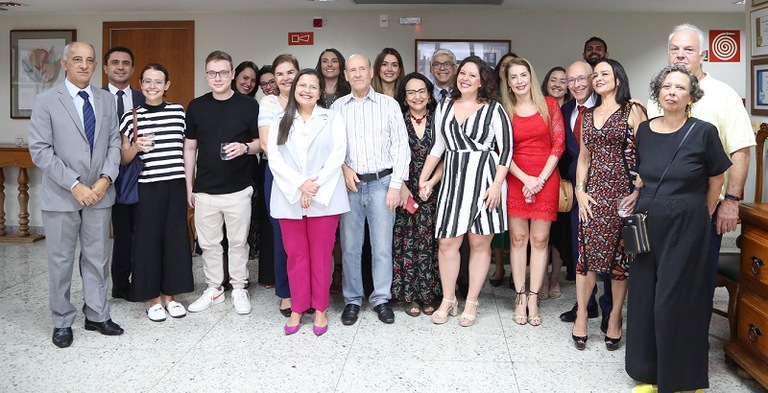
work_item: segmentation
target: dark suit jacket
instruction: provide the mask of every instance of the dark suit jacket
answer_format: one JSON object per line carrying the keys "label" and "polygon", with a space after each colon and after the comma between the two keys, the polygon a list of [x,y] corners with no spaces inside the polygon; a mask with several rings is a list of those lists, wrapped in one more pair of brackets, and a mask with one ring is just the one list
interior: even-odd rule
{"label": "dark suit jacket", "polygon": [[[145,98],[141,92],[132,88],[131,87],[132,97],[132,101],[134,105],[134,108],[129,108],[134,109],[145,103]],[[109,91],[108,85],[104,85],[103,90]],[[129,109],[127,107],[126,110]]]}
{"label": "dark suit jacket", "polygon": [[[580,144],[576,139],[571,126],[571,122],[574,109],[577,106],[575,98],[562,105],[561,110],[565,127],[566,135],[566,150],[562,156],[558,163],[558,167],[561,177],[570,180],[575,186],[576,176],[576,170],[580,148]],[[599,105],[601,97],[597,96],[595,102],[595,106]]]}

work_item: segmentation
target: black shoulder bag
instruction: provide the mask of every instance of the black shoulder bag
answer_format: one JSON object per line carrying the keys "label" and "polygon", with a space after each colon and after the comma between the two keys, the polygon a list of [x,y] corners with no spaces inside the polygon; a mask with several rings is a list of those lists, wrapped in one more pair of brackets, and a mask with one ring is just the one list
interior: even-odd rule
{"label": "black shoulder bag", "polygon": [[[651,208],[646,212],[641,212],[632,214],[624,218],[624,225],[622,229],[622,237],[624,244],[624,254],[633,255],[647,253],[651,251],[647,228],[646,220]],[[656,195],[667,172],[687,137],[697,122],[695,121],[689,128],[675,151],[672,158],[660,178],[658,184],[651,200],[655,199]]]}

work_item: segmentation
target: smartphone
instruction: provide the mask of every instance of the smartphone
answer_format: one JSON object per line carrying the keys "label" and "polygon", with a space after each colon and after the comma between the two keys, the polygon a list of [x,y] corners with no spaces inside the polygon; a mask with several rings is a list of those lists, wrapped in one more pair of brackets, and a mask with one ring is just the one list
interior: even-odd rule
{"label": "smartphone", "polygon": [[414,214],[417,210],[419,206],[419,204],[414,200],[412,196],[409,196],[406,203],[405,208],[409,213]]}

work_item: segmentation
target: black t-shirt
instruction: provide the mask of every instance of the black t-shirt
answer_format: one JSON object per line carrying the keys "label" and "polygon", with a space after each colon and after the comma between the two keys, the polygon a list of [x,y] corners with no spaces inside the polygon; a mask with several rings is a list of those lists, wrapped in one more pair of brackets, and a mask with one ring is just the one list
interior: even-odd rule
{"label": "black t-shirt", "polygon": [[251,97],[235,92],[233,96],[226,100],[217,100],[209,93],[192,100],[188,106],[186,117],[186,139],[197,140],[198,155],[197,160],[197,169],[193,192],[202,192],[212,194],[225,194],[240,191],[252,185],[251,168],[254,155],[243,155],[230,160],[222,160],[220,154],[221,143],[241,142],[246,143],[258,137],[258,103]]}

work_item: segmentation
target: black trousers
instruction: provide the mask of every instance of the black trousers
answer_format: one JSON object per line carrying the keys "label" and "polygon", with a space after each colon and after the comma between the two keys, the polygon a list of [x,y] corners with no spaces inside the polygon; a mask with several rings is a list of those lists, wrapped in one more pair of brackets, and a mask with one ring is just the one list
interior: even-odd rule
{"label": "black trousers", "polygon": [[265,171],[268,164],[267,160],[262,159],[258,164],[255,181],[257,197],[256,208],[252,210],[252,215],[257,215],[258,226],[259,230],[258,234],[259,238],[258,244],[259,248],[258,267],[258,283],[264,285],[275,285],[273,232],[268,211],[266,204],[265,185]]}
{"label": "black trousers", "polygon": [[[688,198],[666,198],[656,197],[647,221],[651,252],[636,256],[631,263],[628,293],[626,341],[626,370],[629,376],[640,382],[658,384],[658,393],[667,393],[708,387],[709,324],[711,316],[711,300],[709,288],[708,244],[710,235],[708,213],[705,200],[692,200]],[[649,211],[648,198],[641,197],[635,211]]]}
{"label": "black trousers", "polygon": [[134,254],[132,296],[135,300],[142,301],[158,297],[161,293],[167,295],[174,295],[194,291],[191,251],[189,245],[189,236],[187,220],[186,188],[184,178],[165,181],[139,184],[139,202],[136,206],[135,219]]}
{"label": "black trousers", "polygon": [[130,283],[133,247],[134,227],[135,222],[134,217],[134,213],[136,205],[128,205],[115,203],[112,208],[111,214],[113,233],[113,244],[111,268],[112,284],[112,289],[127,293],[130,289]]}

